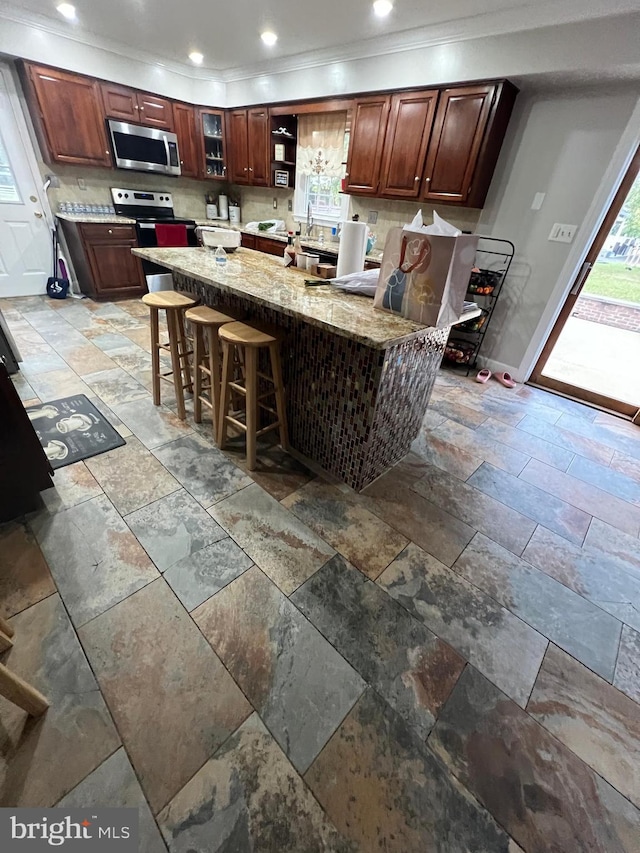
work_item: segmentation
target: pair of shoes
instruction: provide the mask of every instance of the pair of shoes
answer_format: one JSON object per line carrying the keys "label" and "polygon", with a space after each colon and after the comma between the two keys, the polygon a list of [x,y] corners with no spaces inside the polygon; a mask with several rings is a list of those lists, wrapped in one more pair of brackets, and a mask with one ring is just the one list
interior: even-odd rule
{"label": "pair of shoes", "polygon": [[489,370],[487,368],[480,370],[476,377],[476,381],[484,385],[492,376],[507,388],[514,388],[517,384],[508,372],[499,372],[494,374]]}

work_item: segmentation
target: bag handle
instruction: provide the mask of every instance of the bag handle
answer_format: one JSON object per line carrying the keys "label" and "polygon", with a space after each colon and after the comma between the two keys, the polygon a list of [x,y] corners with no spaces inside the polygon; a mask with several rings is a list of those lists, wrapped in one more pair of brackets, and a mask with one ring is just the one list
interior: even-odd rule
{"label": "bag handle", "polygon": [[407,268],[404,267],[406,251],[408,242],[408,238],[406,234],[402,237],[401,253],[399,267],[400,270],[405,273],[412,273],[417,267],[423,263],[427,256],[429,249],[428,241],[423,240],[419,255],[416,261]]}

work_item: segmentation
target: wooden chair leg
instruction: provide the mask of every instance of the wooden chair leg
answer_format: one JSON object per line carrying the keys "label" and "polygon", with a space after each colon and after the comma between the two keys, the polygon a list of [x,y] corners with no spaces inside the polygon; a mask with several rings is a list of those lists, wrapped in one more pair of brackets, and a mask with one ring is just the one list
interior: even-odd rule
{"label": "wooden chair leg", "polygon": [[257,381],[257,361],[258,351],[253,347],[247,347],[245,353],[246,423],[246,454],[248,471],[254,470],[256,466],[256,443],[257,421],[257,398],[258,394]]}
{"label": "wooden chair leg", "polygon": [[233,354],[229,343],[222,341],[223,355],[222,380],[220,409],[218,415],[218,442],[221,449],[225,446],[227,434],[227,424],[226,417],[228,413],[230,400],[230,389],[229,384],[233,378]]}
{"label": "wooden chair leg", "polygon": [[9,637],[13,637],[15,632],[13,628],[10,623],[6,620],[0,616],[0,629],[5,635]]}
{"label": "wooden chair leg", "polygon": [[7,667],[0,663],[0,694],[11,702],[19,706],[29,714],[33,716],[39,716],[43,714],[49,706],[48,700],[40,693],[19,677],[6,668]]}
{"label": "wooden chair leg", "polygon": [[209,327],[207,330],[208,344],[208,364],[210,372],[210,399],[213,405],[212,416],[214,439],[217,440],[219,415],[221,404],[221,374],[219,341],[216,329]]}
{"label": "wooden chair leg", "polygon": [[157,309],[151,307],[150,312],[151,348],[152,364],[152,379],[153,401],[154,405],[159,406],[161,401],[160,381],[160,354],[159,345],[160,341],[159,334],[159,313]]}
{"label": "wooden chair leg", "polygon": [[174,388],[177,404],[177,414],[180,419],[186,420],[186,413],[182,383],[182,376],[179,351],[179,333],[177,316],[175,311],[167,311],[167,320],[168,326]]}
{"label": "wooden chair leg", "polygon": [[5,633],[4,631],[0,630],[0,653],[1,653],[13,647],[13,641],[10,636]]}
{"label": "wooden chair leg", "polygon": [[183,377],[183,384],[189,393],[193,393],[193,385],[190,361],[189,362],[187,339],[185,329],[185,320],[183,311],[175,311],[176,321],[176,326],[178,331],[179,349],[181,356],[180,361]]}
{"label": "wooden chair leg", "polygon": [[202,327],[196,324],[194,332],[194,360],[193,364],[194,376],[194,423],[201,423],[202,417],[202,403],[201,399],[202,389],[202,376],[201,365],[204,360],[204,344]]}
{"label": "wooden chair leg", "polygon": [[280,423],[279,431],[280,437],[280,444],[284,450],[289,450],[289,441],[283,378],[278,343],[273,343],[269,347],[272,375],[274,380],[275,390],[277,416]]}

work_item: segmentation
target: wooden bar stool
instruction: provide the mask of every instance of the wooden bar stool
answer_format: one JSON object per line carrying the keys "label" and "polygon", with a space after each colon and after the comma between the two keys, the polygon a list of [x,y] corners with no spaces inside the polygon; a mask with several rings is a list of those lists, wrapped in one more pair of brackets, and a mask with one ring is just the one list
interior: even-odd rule
{"label": "wooden bar stool", "polygon": [[[228,423],[246,432],[246,453],[248,470],[254,470],[256,466],[256,439],[271,430],[279,429],[280,443],[283,449],[288,450],[288,434],[282,373],[279,349],[280,335],[277,330],[265,330],[240,322],[234,322],[219,328],[219,335],[223,351],[222,386],[218,434],[219,445],[222,449],[226,443]],[[235,413],[229,415],[229,406],[232,391],[245,398],[245,422],[238,420]],[[271,368],[271,376],[258,371],[258,350],[268,348]],[[277,417],[274,422],[258,431],[258,407]],[[238,351],[239,358],[244,364],[244,384],[234,378],[234,350]],[[258,378],[272,384],[273,388],[259,396]],[[275,397],[275,410],[262,401],[270,397]]]}
{"label": "wooden bar stool", "polygon": [[[161,291],[143,295],[142,300],[150,309],[151,346],[153,382],[153,405],[160,405],[161,399],[160,384],[161,380],[173,382],[177,403],[177,410],[179,418],[186,420],[184,390],[193,391],[193,386],[189,358],[194,352],[188,348],[184,324],[184,314],[186,309],[194,307],[198,301],[183,294],[173,291]],[[169,343],[161,343],[159,337],[159,310],[164,310],[166,313]],[[171,353],[172,370],[165,373],[160,372],[160,350]]]}
{"label": "wooden bar stool", "polygon": [[[20,707],[32,716],[41,716],[49,706],[48,700],[38,691],[18,676],[11,672],[4,664],[0,663],[0,695]],[[0,617],[0,650],[5,651],[13,646],[14,631],[10,624]]]}
{"label": "wooden bar stool", "polygon": [[194,360],[193,364],[194,380],[194,421],[200,424],[202,420],[202,404],[206,405],[212,412],[213,437],[217,440],[219,424],[221,385],[221,364],[218,331],[221,326],[234,322],[235,318],[207,306],[198,306],[187,310],[184,318],[194,326]]}

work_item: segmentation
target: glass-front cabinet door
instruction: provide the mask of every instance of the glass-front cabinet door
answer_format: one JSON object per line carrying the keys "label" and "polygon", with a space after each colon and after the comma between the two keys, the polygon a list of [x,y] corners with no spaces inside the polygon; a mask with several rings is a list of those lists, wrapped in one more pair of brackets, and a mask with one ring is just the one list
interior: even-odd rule
{"label": "glass-front cabinet door", "polygon": [[220,111],[209,111],[201,110],[200,115],[201,119],[200,123],[203,143],[204,175],[208,179],[227,180],[226,146],[224,113]]}

